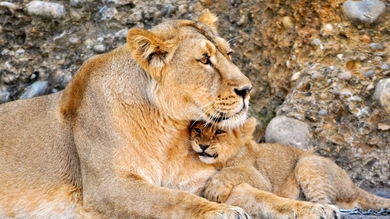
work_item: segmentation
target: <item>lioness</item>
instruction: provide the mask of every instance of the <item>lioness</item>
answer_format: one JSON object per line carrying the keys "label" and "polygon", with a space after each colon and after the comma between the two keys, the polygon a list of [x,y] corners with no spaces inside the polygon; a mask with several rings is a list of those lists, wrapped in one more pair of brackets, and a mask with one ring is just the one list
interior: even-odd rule
{"label": "lioness", "polygon": [[[2,104],[0,108],[0,218],[241,218],[250,217],[241,209],[239,200],[245,200],[253,195],[250,187],[238,185],[232,194],[238,201],[229,205],[212,202],[198,196],[207,179],[217,171],[214,166],[199,161],[196,154],[188,148],[188,127],[191,120],[201,119],[210,123],[232,128],[245,124],[251,83],[230,60],[231,50],[227,42],[218,36],[215,25],[217,18],[206,10],[196,21],[184,20],[174,20],[163,23],[150,30],[135,28],[129,30],[126,44],[106,54],[93,57],[87,60],[64,91],[45,96]],[[297,212],[311,218],[324,217],[323,206],[311,205],[300,206],[292,204],[284,206],[286,210],[282,218],[288,218]],[[271,197],[262,201],[276,207]],[[274,211],[270,208],[263,211],[272,215]]]}
{"label": "lioness", "polygon": [[198,154],[201,161],[216,166],[220,171],[209,179],[203,192],[203,196],[210,200],[221,202],[225,202],[234,186],[243,183],[248,183],[256,188],[273,193],[282,197],[299,200],[305,200],[316,203],[336,205],[341,208],[350,209],[358,207],[365,210],[372,209],[378,210],[385,207],[390,208],[390,199],[386,199],[367,192],[356,186],[349,177],[347,173],[329,159],[315,155],[311,152],[278,144],[259,144],[254,141],[252,136],[256,125],[256,119],[252,116],[242,127],[234,128],[233,130],[220,128],[216,125],[210,125],[203,122],[197,122],[191,126],[190,135],[191,146]]}

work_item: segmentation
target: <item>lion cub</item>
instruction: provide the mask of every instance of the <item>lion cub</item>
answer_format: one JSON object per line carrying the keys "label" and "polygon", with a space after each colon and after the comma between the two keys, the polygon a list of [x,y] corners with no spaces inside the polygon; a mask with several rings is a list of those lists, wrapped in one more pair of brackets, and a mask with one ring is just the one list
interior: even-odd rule
{"label": "lion cub", "polygon": [[379,197],[365,191],[356,186],[349,177],[346,172],[329,159],[295,148],[278,144],[259,144],[254,141],[252,135],[256,125],[256,119],[252,117],[248,119],[244,126],[231,130],[226,130],[200,122],[194,123],[190,129],[190,140],[192,148],[198,154],[201,161],[205,163],[212,164],[217,167],[220,171],[209,179],[202,194],[205,198],[219,202],[225,202],[234,186],[243,183],[247,183],[256,188],[273,193],[282,197],[298,200],[305,200],[316,203],[336,205],[340,208],[351,209],[358,207],[365,210],[370,209],[390,208],[390,199]]}

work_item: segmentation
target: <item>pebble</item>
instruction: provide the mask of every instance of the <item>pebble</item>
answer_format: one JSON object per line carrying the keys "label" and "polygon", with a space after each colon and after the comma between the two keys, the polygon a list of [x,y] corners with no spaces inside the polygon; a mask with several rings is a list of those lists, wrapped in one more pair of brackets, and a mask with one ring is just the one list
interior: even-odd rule
{"label": "pebble", "polygon": [[128,28],[124,28],[126,29],[119,30],[119,31],[115,33],[115,38],[120,39],[126,39],[128,31]]}
{"label": "pebble", "polygon": [[93,50],[98,53],[104,53],[106,51],[106,47],[104,45],[100,44],[93,46]]}
{"label": "pebble", "polygon": [[347,0],[343,5],[343,10],[348,19],[349,19],[354,22],[366,24],[371,24],[377,21],[386,11],[386,4],[383,2],[379,0],[365,0],[359,1]]}
{"label": "pebble", "polygon": [[310,142],[311,136],[309,127],[306,123],[299,121],[299,120],[284,116],[277,116],[271,120],[266,129],[265,134],[265,139],[267,143],[277,143],[286,145],[306,150],[311,146]]}
{"label": "pebble", "polygon": [[351,79],[352,75],[352,73],[350,72],[341,72],[343,73],[339,73],[337,77],[340,79],[347,80]]}
{"label": "pebble", "polygon": [[375,86],[375,90],[372,97],[387,113],[390,113],[390,79],[388,78],[387,78],[379,81]]}
{"label": "pebble", "polygon": [[80,40],[79,38],[75,37],[70,37],[68,40],[69,43],[72,44],[79,44]]}
{"label": "pebble", "polygon": [[327,115],[327,110],[321,110],[317,113],[321,116],[323,116]]}
{"label": "pebble", "polygon": [[48,82],[46,81],[37,81],[35,82],[27,88],[27,90],[21,95],[20,99],[26,99],[42,95],[44,93],[48,86]]}
{"label": "pebble", "polygon": [[317,79],[324,78],[324,75],[321,73],[317,71],[314,71],[311,76],[312,79]]}
{"label": "pebble", "polygon": [[8,8],[11,13],[15,13],[14,12],[18,7],[17,5],[9,2],[0,2],[0,7],[3,7]]}
{"label": "pebble", "polygon": [[367,71],[364,75],[364,76],[369,78],[372,77],[373,73],[374,75],[374,70],[371,70]]}
{"label": "pebble", "polygon": [[381,67],[382,70],[389,70],[389,68],[388,64],[383,64]]}
{"label": "pebble", "polygon": [[292,29],[294,27],[294,23],[291,17],[290,16],[286,16],[282,18],[282,24],[284,28],[284,29],[289,30],[287,29]]}
{"label": "pebble", "polygon": [[44,17],[48,19],[62,19],[66,17],[66,11],[64,6],[58,3],[54,3],[41,1],[32,1],[26,5],[28,14],[34,16],[40,16]]}
{"label": "pebble", "polygon": [[87,1],[85,0],[70,0],[70,5],[73,7],[80,7]]}
{"label": "pebble", "polygon": [[9,91],[5,88],[3,88],[0,90],[1,94],[0,92],[1,96],[0,94],[1,100],[0,98],[0,103],[8,102],[10,98],[10,94],[11,95]]}
{"label": "pebble", "polygon": [[373,51],[381,50],[384,49],[383,45],[379,43],[373,43],[369,44],[370,49]]}

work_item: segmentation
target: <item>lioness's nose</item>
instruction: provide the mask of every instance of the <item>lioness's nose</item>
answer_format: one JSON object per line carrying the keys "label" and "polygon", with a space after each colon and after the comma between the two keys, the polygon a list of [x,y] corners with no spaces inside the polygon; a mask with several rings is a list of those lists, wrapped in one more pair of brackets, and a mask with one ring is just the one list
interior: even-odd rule
{"label": "lioness's nose", "polygon": [[235,93],[243,98],[246,98],[247,96],[250,92],[252,88],[247,86],[244,87],[240,89],[236,89],[235,87],[234,91]]}

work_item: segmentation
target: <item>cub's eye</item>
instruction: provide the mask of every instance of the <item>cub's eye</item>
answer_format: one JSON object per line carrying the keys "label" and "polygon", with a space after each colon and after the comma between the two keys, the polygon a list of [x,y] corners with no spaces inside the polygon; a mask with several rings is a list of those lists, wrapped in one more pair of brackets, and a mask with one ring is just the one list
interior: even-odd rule
{"label": "cub's eye", "polygon": [[194,131],[199,134],[201,133],[201,130],[199,128],[195,128]]}
{"label": "cub's eye", "polygon": [[219,135],[224,133],[226,133],[222,130],[219,129],[215,131],[215,135]]}
{"label": "cub's eye", "polygon": [[210,56],[206,54],[203,54],[202,56],[198,61],[204,64],[212,65],[212,64],[210,60]]}

